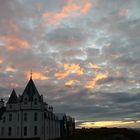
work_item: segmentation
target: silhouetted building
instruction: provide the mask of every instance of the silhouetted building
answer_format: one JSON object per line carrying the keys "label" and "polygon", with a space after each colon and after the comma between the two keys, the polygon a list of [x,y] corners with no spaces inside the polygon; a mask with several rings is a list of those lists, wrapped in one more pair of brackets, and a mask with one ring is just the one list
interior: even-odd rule
{"label": "silhouetted building", "polygon": [[[48,105],[47,103],[43,101],[43,96],[39,94],[39,93],[31,77],[22,95],[18,97],[15,91],[16,90],[13,90],[6,105],[7,106],[4,106],[4,102],[2,99],[0,102],[0,138],[20,138],[18,139],[27,138],[37,138],[41,140],[54,139],[55,139],[69,135],[67,132],[70,131],[71,127],[69,123],[67,125],[67,117],[64,113],[60,118],[60,114],[55,114],[53,111],[53,107]],[[74,124],[74,120],[70,122]]]}

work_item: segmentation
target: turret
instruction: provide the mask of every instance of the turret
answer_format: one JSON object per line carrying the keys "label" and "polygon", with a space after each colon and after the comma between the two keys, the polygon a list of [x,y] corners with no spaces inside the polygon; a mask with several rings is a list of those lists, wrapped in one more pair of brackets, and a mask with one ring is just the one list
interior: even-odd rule
{"label": "turret", "polygon": [[0,108],[4,107],[4,102],[2,98],[0,101]]}
{"label": "turret", "polygon": [[6,106],[6,110],[17,110],[19,108],[18,103],[19,102],[18,97],[14,89],[13,90],[7,102]]}
{"label": "turret", "polygon": [[16,93],[14,89],[13,90],[11,94],[7,103],[8,104],[17,104],[18,102],[18,98]]}
{"label": "turret", "polygon": [[20,102],[22,102],[26,99],[27,99],[28,96],[28,101],[31,102],[33,102],[35,98],[33,97],[41,98],[41,101],[44,100],[42,98],[44,98],[40,96],[38,91],[32,79],[32,76],[28,83],[25,89],[24,90],[22,96],[21,94],[21,98]]}

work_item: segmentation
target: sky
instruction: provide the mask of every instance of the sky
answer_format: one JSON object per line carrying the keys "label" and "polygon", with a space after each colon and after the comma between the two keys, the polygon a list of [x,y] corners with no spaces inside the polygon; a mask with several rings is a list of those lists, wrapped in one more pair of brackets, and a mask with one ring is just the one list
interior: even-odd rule
{"label": "sky", "polygon": [[40,93],[44,96],[44,100],[54,107],[54,112],[64,112],[74,117],[76,121],[76,127],[140,127],[140,56],[140,0],[0,0],[0,98],[7,100],[13,88],[15,89],[18,95],[22,93],[29,79],[31,68],[33,75],[33,79]]}

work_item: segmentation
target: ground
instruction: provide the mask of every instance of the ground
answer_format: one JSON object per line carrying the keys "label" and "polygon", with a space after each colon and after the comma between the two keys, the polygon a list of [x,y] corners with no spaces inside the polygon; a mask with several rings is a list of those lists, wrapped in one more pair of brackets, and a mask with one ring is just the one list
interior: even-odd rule
{"label": "ground", "polygon": [[63,139],[66,140],[140,140],[140,134],[139,130],[128,129],[122,128],[101,128],[99,129],[76,129],[75,131],[75,135],[71,137]]}

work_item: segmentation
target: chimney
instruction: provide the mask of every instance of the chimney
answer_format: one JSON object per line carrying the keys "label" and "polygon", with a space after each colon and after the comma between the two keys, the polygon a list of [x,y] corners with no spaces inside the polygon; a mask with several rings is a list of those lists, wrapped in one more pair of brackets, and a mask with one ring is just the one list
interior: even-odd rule
{"label": "chimney", "polygon": [[49,106],[49,111],[53,112],[53,107],[51,106]]}
{"label": "chimney", "polygon": [[48,109],[48,104],[46,103],[44,103],[45,107],[45,109]]}

